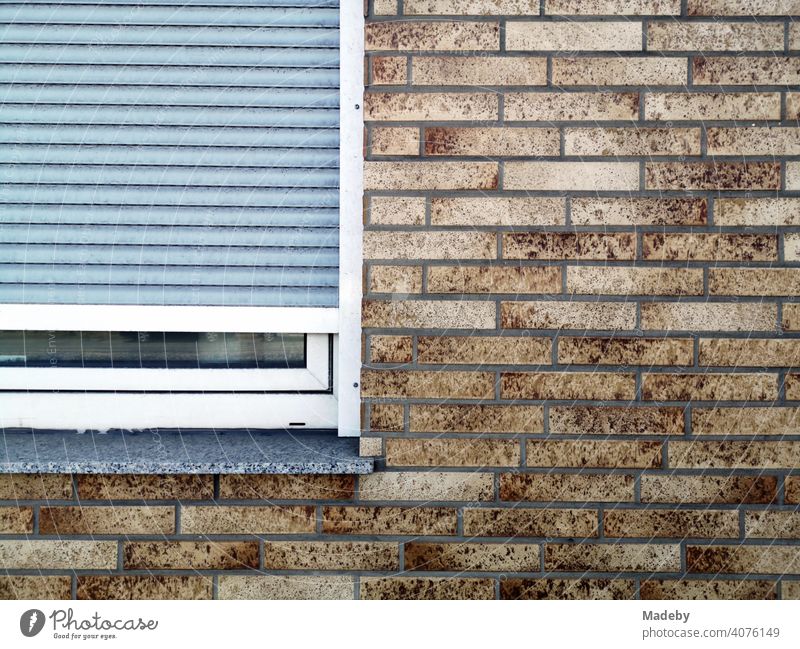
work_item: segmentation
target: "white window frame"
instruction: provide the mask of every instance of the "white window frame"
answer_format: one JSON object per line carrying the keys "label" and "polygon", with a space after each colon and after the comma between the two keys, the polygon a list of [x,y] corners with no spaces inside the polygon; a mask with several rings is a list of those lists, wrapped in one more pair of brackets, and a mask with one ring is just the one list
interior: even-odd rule
{"label": "white window frame", "polygon": [[[201,370],[2,368],[0,374],[0,427],[52,428],[165,427],[337,428],[339,436],[360,436],[361,305],[362,289],[363,98],[364,18],[360,1],[342,0],[340,8],[340,187],[339,308],[9,304],[0,305],[0,328],[7,330],[102,331],[192,331],[294,333],[308,334],[308,368],[304,370]],[[330,390],[327,394],[273,394],[220,391],[236,389],[263,389]],[[329,368],[328,335],[333,335],[333,367]],[[121,391],[146,389],[168,392],[129,393]],[[39,389],[76,390],[80,392],[35,392]],[[172,392],[187,389],[204,390],[198,393]],[[89,392],[100,387],[110,392]]]}

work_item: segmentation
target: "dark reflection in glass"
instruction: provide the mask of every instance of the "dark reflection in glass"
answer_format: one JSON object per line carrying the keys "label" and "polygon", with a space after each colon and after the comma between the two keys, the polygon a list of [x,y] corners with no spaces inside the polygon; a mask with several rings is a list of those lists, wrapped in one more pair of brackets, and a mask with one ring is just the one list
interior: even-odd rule
{"label": "dark reflection in glass", "polygon": [[306,368],[306,335],[300,334],[193,332],[148,332],[10,331],[0,331],[0,367],[133,368],[197,368],[201,369],[220,368]]}

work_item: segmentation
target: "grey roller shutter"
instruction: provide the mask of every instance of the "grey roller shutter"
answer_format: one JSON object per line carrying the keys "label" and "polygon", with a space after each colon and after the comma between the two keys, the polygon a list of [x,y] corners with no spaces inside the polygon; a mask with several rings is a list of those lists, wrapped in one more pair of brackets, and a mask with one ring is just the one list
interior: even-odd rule
{"label": "grey roller shutter", "polygon": [[338,304],[339,142],[339,0],[207,0],[199,3],[164,0],[114,0],[91,4],[69,0],[60,2],[0,2],[0,303],[316,306],[332,307]]}

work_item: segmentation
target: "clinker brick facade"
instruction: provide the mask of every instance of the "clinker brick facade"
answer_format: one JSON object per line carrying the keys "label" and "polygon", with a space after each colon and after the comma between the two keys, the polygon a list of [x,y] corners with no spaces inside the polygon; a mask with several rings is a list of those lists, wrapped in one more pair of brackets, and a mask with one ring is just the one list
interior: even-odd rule
{"label": "clinker brick facade", "polygon": [[361,454],[377,457],[377,471],[368,476],[0,476],[0,596],[11,598],[615,598],[784,599],[800,597],[800,341],[800,156],[800,1],[768,0],[370,0],[366,28],[363,438]]}

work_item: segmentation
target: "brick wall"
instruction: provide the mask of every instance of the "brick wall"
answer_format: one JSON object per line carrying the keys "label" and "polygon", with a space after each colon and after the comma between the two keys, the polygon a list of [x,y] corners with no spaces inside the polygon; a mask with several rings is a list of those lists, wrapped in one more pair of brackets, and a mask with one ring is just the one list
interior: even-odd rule
{"label": "brick wall", "polygon": [[367,23],[368,81],[366,112],[364,454],[382,458],[371,476],[0,476],[0,597],[119,597],[800,598],[800,372],[800,308],[800,197],[800,72],[800,28],[778,13],[800,14],[800,1],[779,0],[372,0]]}

